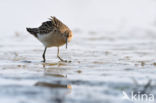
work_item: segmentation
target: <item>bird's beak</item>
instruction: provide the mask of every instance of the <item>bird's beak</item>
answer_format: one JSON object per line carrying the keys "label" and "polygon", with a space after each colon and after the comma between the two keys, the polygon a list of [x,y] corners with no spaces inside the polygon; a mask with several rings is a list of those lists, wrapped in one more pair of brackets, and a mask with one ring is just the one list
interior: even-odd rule
{"label": "bird's beak", "polygon": [[66,48],[67,50],[68,42],[68,37],[66,37]]}

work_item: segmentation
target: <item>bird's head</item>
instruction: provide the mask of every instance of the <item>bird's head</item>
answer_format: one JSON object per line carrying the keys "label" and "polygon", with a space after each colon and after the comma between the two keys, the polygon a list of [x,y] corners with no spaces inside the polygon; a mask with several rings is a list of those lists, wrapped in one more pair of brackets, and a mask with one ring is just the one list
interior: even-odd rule
{"label": "bird's head", "polygon": [[68,42],[70,42],[72,38],[73,35],[72,34],[71,30],[66,30],[64,34],[64,39],[66,43],[66,50],[67,48]]}

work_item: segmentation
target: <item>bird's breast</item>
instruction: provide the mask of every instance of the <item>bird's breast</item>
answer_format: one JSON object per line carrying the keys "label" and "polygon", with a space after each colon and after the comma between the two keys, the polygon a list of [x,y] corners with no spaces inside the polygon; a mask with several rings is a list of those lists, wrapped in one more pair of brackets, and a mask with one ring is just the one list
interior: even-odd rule
{"label": "bird's breast", "polygon": [[38,39],[44,46],[49,47],[56,46],[60,46],[65,44],[65,40],[64,40],[62,35],[58,34],[59,33],[49,32],[51,33],[43,34],[37,34],[37,37]]}

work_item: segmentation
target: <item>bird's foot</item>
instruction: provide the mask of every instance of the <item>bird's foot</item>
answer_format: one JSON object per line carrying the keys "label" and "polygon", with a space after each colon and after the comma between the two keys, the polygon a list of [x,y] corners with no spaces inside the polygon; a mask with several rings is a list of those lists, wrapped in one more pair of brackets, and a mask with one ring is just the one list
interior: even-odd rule
{"label": "bird's foot", "polygon": [[71,63],[71,61],[69,61],[65,60],[58,56],[58,58],[59,58],[61,62]]}
{"label": "bird's foot", "polygon": [[73,61],[61,60],[60,59],[61,62],[70,63]]}

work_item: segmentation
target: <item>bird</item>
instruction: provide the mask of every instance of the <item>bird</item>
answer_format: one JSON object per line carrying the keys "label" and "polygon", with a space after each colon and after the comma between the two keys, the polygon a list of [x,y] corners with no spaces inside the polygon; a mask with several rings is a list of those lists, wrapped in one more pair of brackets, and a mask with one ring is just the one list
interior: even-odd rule
{"label": "bird", "polygon": [[63,59],[62,59],[59,54],[59,47],[64,45],[65,44],[66,44],[66,48],[67,50],[68,42],[70,42],[73,36],[73,34],[71,30],[70,31],[69,27],[64,24],[64,23],[54,16],[51,16],[48,21],[43,22],[40,27],[34,28],[26,28],[26,30],[36,38],[42,43],[44,47],[44,51],[42,55],[43,59],[43,62],[46,62],[45,53],[46,55],[47,48],[52,47],[57,47],[57,58],[61,60],[59,61],[66,62],[68,61]]}

